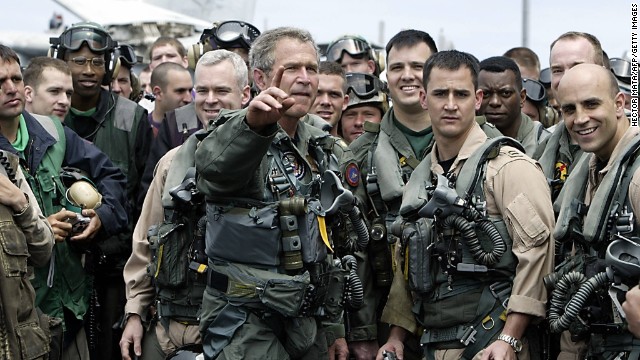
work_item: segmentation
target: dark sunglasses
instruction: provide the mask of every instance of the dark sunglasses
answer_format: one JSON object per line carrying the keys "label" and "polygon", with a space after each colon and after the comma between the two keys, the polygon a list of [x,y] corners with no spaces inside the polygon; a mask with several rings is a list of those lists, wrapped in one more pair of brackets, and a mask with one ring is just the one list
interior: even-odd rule
{"label": "dark sunglasses", "polygon": [[[58,39],[57,43],[68,50],[75,51],[80,49],[84,43],[94,52],[103,52],[116,47],[118,42],[115,42],[107,32],[91,27],[77,27],[69,29],[62,33]],[[56,38],[51,38],[53,45]]]}
{"label": "dark sunglasses", "polygon": [[545,101],[547,96],[546,91],[544,86],[541,82],[531,79],[526,79],[526,78],[522,80],[522,86],[526,91],[526,95],[531,101],[536,102],[541,102]]}
{"label": "dark sunglasses", "polygon": [[344,51],[353,56],[361,55],[367,53],[370,49],[370,45],[364,41],[360,39],[354,38],[345,38],[347,39],[342,39],[330,45],[327,51],[326,56],[328,61],[340,62]]}
{"label": "dark sunglasses", "polygon": [[352,92],[356,94],[360,99],[369,98],[376,95],[380,92],[387,92],[387,85],[374,75],[363,73],[346,73],[347,85],[347,93]]}
{"label": "dark sunglasses", "polygon": [[232,20],[233,21],[226,21],[216,25],[212,29],[205,29],[201,37],[201,42],[209,41],[213,49],[226,48],[236,48],[241,47],[246,49],[250,49],[251,45],[261,33],[255,26],[245,22]]}

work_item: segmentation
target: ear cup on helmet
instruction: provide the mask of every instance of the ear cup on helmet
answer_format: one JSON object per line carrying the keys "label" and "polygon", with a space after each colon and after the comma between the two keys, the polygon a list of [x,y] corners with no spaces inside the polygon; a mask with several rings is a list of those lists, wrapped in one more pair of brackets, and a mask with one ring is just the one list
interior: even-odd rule
{"label": "ear cup on helmet", "polygon": [[121,65],[120,57],[115,55],[113,51],[107,54],[108,60],[105,64],[105,74],[101,85],[110,85],[112,80],[114,76],[117,76]]}
{"label": "ear cup on helmet", "polygon": [[188,57],[188,68],[194,71],[196,67],[197,63],[204,53],[214,50],[208,42],[205,43],[199,42],[188,48],[187,59]]}

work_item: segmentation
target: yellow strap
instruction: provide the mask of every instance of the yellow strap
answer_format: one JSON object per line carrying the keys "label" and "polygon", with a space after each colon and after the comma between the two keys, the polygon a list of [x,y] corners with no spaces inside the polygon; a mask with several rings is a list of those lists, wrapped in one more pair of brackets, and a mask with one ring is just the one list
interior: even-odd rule
{"label": "yellow strap", "polygon": [[406,281],[408,281],[408,270],[409,254],[409,250],[408,245],[405,250],[404,259],[405,257],[404,266],[404,272],[403,270],[404,276]]}
{"label": "yellow strap", "polygon": [[328,248],[331,252],[335,252],[334,251],[329,241],[326,226],[325,219],[323,216],[317,216],[321,236],[323,241]]}
{"label": "yellow strap", "polygon": [[202,274],[206,272],[208,267],[207,265],[203,264],[199,264],[198,269],[197,267],[197,272],[200,274]]}
{"label": "yellow strap", "polygon": [[157,278],[158,276],[161,265],[162,257],[163,253],[163,249],[164,245],[160,245],[158,253],[158,259],[156,273],[155,271],[154,277]]}

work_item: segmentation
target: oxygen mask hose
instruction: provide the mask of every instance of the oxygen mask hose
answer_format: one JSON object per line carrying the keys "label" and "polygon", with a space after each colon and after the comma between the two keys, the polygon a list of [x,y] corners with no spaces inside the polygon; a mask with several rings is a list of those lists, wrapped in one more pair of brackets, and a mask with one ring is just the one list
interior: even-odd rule
{"label": "oxygen mask hose", "polygon": [[[578,272],[569,272],[562,277],[558,282],[553,292],[548,316],[550,328],[553,333],[560,333],[568,329],[571,324],[577,317],[579,313],[595,290],[604,286],[608,283],[608,278],[605,272],[599,273],[587,280],[583,274]],[[569,289],[574,286],[580,286],[577,292],[569,300]]]}
{"label": "oxygen mask hose", "polygon": [[452,214],[444,219],[443,224],[443,229],[454,229],[459,231],[474,259],[483,265],[489,266],[495,264],[499,261],[506,250],[506,245],[502,237],[493,223],[488,220],[481,220],[476,223],[478,228],[486,233],[490,238],[492,245],[491,251],[485,251],[482,246],[477,236],[477,233],[472,223],[460,215]]}
{"label": "oxygen mask hose", "polygon": [[361,212],[359,210],[357,206],[353,206],[347,213],[350,220],[357,235],[356,251],[363,251],[367,248],[369,241],[369,232],[361,216]]}
{"label": "oxygen mask hose", "polygon": [[363,286],[356,272],[357,268],[357,262],[354,256],[350,255],[347,255],[342,258],[342,266],[349,271],[349,275],[347,283],[347,291],[345,295],[345,304],[350,308],[356,310],[362,307],[364,300],[364,293]]}

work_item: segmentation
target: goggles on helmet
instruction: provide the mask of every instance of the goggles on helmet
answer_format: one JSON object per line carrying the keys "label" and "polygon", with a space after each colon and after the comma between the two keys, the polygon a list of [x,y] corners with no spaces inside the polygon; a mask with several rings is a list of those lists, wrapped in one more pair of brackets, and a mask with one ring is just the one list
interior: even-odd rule
{"label": "goggles on helmet", "polygon": [[631,66],[630,62],[624,59],[618,58],[610,58],[610,68],[616,77],[622,80],[628,80],[630,83],[631,71]]}
{"label": "goggles on helmet", "polygon": [[201,37],[201,42],[209,41],[213,49],[226,48],[242,48],[249,49],[255,40],[261,33],[254,25],[240,21],[233,20],[220,23],[209,29],[205,29]]}
{"label": "goggles on helmet", "polygon": [[551,72],[550,68],[546,68],[541,70],[539,78],[539,82],[543,84],[546,87],[550,87],[551,83]]}
{"label": "goggles on helmet", "polygon": [[335,42],[328,47],[326,56],[328,61],[340,62],[344,51],[353,56],[361,55],[369,52],[371,48],[369,44],[365,41],[361,39],[355,38],[345,38]]}
{"label": "goggles on helmet", "polygon": [[522,86],[526,91],[526,95],[528,99],[534,102],[542,102],[546,100],[546,91],[542,83],[538,81],[531,79],[522,79]]}
{"label": "goggles on helmet", "polygon": [[80,49],[84,43],[94,52],[103,52],[115,48],[117,44],[106,31],[90,26],[79,26],[77,27],[72,27],[61,34],[58,40],[61,46],[68,50],[75,51]]}
{"label": "goggles on helmet", "polygon": [[142,57],[137,56],[132,46],[125,44],[123,44],[116,47],[115,52],[116,57],[119,58],[130,67],[138,63],[142,63]]}
{"label": "goggles on helmet", "polygon": [[386,84],[378,78],[373,75],[364,73],[346,73],[347,85],[347,93],[352,92],[361,99],[373,97],[380,92],[386,92],[387,88]]}

